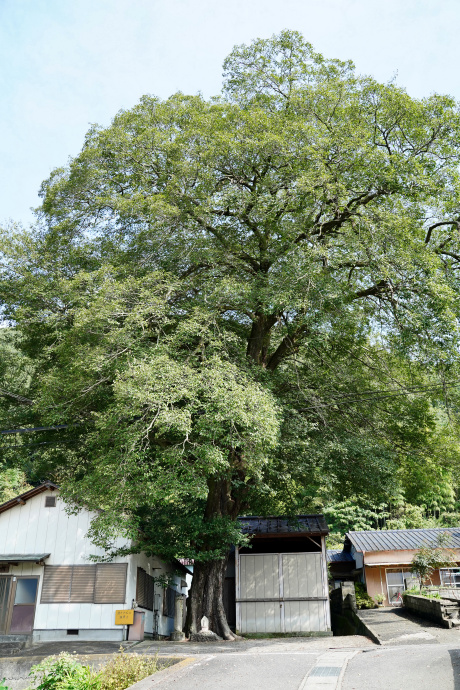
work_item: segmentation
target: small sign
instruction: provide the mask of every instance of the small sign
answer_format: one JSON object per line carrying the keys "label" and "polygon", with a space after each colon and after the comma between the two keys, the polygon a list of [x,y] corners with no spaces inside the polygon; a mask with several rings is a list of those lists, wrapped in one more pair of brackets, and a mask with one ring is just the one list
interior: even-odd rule
{"label": "small sign", "polygon": [[132,608],[127,610],[115,610],[115,625],[132,625],[134,621],[134,611]]}

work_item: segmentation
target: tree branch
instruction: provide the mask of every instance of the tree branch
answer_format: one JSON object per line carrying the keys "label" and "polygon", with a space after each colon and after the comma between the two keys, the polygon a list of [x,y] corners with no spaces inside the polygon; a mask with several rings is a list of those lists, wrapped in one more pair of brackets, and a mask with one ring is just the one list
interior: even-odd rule
{"label": "tree branch", "polygon": [[442,226],[449,225],[453,225],[457,227],[457,230],[460,230],[460,222],[457,220],[451,220],[449,221],[443,221],[436,223],[429,227],[425,239],[425,245],[426,243],[427,245],[430,240],[432,232],[435,228]]}

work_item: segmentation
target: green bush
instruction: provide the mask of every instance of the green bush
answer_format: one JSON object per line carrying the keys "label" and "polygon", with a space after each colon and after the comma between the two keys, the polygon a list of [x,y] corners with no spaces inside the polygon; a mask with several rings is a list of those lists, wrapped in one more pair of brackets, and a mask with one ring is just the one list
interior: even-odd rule
{"label": "green bush", "polygon": [[[64,653],[44,659],[40,664],[33,666],[31,672],[32,684],[28,690],[123,690],[138,681],[158,671],[158,659],[147,655],[127,654],[120,648],[120,654],[114,655],[106,665],[97,672],[91,668],[84,666],[72,655]],[[4,686],[0,685],[0,690],[9,690]]]}
{"label": "green bush", "polygon": [[3,683],[5,683],[5,679],[4,677],[2,681],[0,681],[0,690],[9,690],[7,686]]}
{"label": "green bush", "polygon": [[97,675],[92,669],[82,666],[76,658],[67,653],[62,653],[57,656],[51,656],[46,658],[39,664],[32,667],[30,674],[33,683],[30,687],[36,690],[99,690],[101,686]]}
{"label": "green bush", "polygon": [[375,602],[368,594],[364,584],[357,582],[355,584],[355,590],[356,602],[358,609],[368,609],[377,608],[377,604]]}

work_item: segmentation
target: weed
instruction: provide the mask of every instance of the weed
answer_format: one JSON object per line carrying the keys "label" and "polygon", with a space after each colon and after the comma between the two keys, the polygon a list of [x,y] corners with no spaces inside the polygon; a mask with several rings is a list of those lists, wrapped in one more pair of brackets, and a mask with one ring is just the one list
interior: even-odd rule
{"label": "weed", "polygon": [[122,648],[120,648],[120,654],[114,655],[110,661],[101,670],[99,676],[101,684],[100,686],[101,690],[123,690],[138,681],[158,671],[158,656],[140,655],[133,653],[126,654]]}

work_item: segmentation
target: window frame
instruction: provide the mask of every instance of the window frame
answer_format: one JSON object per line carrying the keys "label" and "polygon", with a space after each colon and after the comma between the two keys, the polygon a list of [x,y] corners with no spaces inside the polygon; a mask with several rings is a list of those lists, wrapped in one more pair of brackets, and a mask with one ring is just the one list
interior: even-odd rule
{"label": "window frame", "polygon": [[[460,588],[460,567],[456,567],[444,568],[439,568],[440,582],[441,586],[443,586],[458,589],[456,588]],[[454,582],[444,582],[443,574],[451,573],[455,576],[457,576],[458,580],[454,579]]]}
{"label": "window frame", "polygon": [[149,575],[143,567],[137,567],[136,584],[136,601],[139,607],[152,611],[154,610],[154,590],[155,584],[153,576]]}

